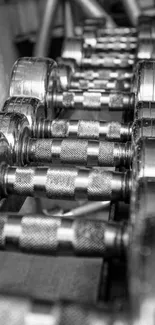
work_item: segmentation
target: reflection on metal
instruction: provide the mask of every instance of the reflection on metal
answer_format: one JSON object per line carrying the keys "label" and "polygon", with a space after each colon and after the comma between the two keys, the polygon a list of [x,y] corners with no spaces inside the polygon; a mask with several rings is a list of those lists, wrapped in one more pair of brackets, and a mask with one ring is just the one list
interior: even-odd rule
{"label": "reflection on metal", "polygon": [[68,0],[64,0],[64,30],[65,38],[75,37],[74,36],[74,20],[72,6],[71,1]]}
{"label": "reflection on metal", "polygon": [[47,0],[47,2],[44,13],[41,27],[39,32],[38,39],[35,46],[34,51],[34,56],[38,56],[39,57],[43,56],[47,56],[50,44],[50,40],[51,30],[53,28],[57,10],[59,5],[59,1],[57,0]]}
{"label": "reflection on metal", "polygon": [[141,12],[141,10],[137,0],[122,0],[123,5],[125,9],[131,24],[134,26],[138,25],[137,24],[138,17],[140,16]]}
{"label": "reflection on metal", "polygon": [[107,14],[103,8],[97,1],[98,0],[74,0],[81,8],[86,15],[87,17],[94,18],[99,18],[106,17],[107,20],[111,23],[111,27],[113,26],[114,28],[115,24],[111,17]]}

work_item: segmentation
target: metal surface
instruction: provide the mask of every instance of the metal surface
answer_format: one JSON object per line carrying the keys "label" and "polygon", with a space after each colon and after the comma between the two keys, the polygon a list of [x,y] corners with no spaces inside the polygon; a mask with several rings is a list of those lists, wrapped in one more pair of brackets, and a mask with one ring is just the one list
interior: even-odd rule
{"label": "metal surface", "polygon": [[134,0],[122,0],[122,2],[123,4],[129,19],[132,25],[135,26],[137,25],[138,17],[139,17],[141,13],[141,9],[139,3],[138,5],[138,1]]}
{"label": "metal surface", "polygon": [[67,0],[65,0],[64,3],[64,24],[65,34],[65,38],[70,38],[74,37],[74,18],[72,5],[71,1]]}
{"label": "metal surface", "polygon": [[9,194],[13,194],[29,196],[44,196],[55,199],[74,200],[84,199],[97,201],[118,200],[127,200],[129,196],[130,186],[130,176],[128,172],[117,172],[97,170],[81,169],[69,167],[64,168],[58,167],[46,168],[48,167],[11,167],[1,164],[1,196],[8,196]]}
{"label": "metal surface", "polygon": [[[154,325],[154,236],[155,152],[155,65],[154,58],[155,24],[152,18],[143,16],[138,19],[137,28],[126,28],[106,29],[107,23],[106,19],[90,19],[80,24],[78,38],[66,39],[62,57],[57,60],[58,66],[53,60],[46,58],[21,58],[15,64],[11,81],[10,96],[4,106],[0,121],[0,149],[0,184],[1,208],[5,200],[18,197],[15,203],[21,207],[22,198],[27,199],[20,213],[8,212],[6,203],[0,217],[0,249],[6,254],[15,254],[20,261],[21,251],[26,259],[36,254],[38,258],[43,258],[41,267],[35,268],[31,285],[33,298],[33,282],[37,283],[37,288],[46,280],[48,291],[52,289],[51,263],[55,274],[54,286],[63,292],[63,283],[67,287],[71,287],[72,296],[68,295],[67,300],[73,297],[74,301],[78,272],[81,279],[80,268],[76,271],[74,283],[66,280],[73,271],[73,265],[65,269],[73,255],[79,264],[82,256],[91,259],[85,276],[88,290],[84,293],[88,302],[90,289],[93,291],[93,301],[102,305],[102,311],[88,306],[57,304],[48,310],[42,285],[38,292],[43,301],[38,314],[37,306],[32,307],[32,303],[27,301],[31,311],[21,313],[20,305],[15,303],[15,314],[20,313],[19,322],[25,324],[81,324]],[[20,288],[29,280],[31,271],[26,276],[28,280],[20,280],[15,283],[2,274],[0,269],[0,295],[4,284],[4,292],[20,292]],[[94,279],[87,283],[95,260],[101,262],[100,277],[93,272]],[[12,270],[11,258],[9,264],[5,261],[1,263],[1,267]],[[60,268],[56,268],[58,256],[65,256]],[[8,324],[19,325],[12,315]],[[41,270],[46,270],[47,266],[50,276],[43,276]],[[14,306],[13,299],[11,307],[8,299],[9,309],[13,314]],[[118,111],[123,111],[122,121],[120,123]],[[75,120],[69,119],[73,108]],[[14,272],[18,279],[18,264]],[[85,280],[80,291],[84,292]],[[26,266],[21,270],[25,275]],[[94,290],[94,282],[99,288]],[[3,296],[3,309],[6,301]],[[134,11],[132,19],[138,14]],[[107,306],[105,311],[101,302]],[[27,294],[30,290],[22,289]],[[97,115],[98,110],[102,116]]]}
{"label": "metal surface", "polygon": [[30,97],[38,99],[42,105],[44,105],[45,112],[45,116],[52,116],[52,110],[47,97],[47,93],[52,93],[53,88],[55,87],[56,79],[56,63],[52,59],[44,58],[23,58],[16,61],[14,65],[12,70],[12,74],[10,86],[10,97]]}
{"label": "metal surface", "polygon": [[58,8],[59,2],[58,0],[47,0],[41,26],[37,41],[34,50],[34,56],[39,57],[47,56],[48,54],[50,43],[50,32],[54,25],[54,22],[56,17],[56,13]]}
{"label": "metal surface", "polygon": [[74,0],[81,8],[84,12],[85,14],[91,18],[106,18],[106,19],[111,27],[115,27],[115,24],[113,20],[105,11],[102,6],[101,7],[97,0]]}
{"label": "metal surface", "polygon": [[35,215],[15,216],[1,215],[0,244],[0,249],[9,249],[9,247],[20,250],[24,252],[34,252],[40,254],[64,254],[64,252],[81,256],[109,257],[110,258],[115,257],[124,258],[129,239],[127,227],[122,224],[112,223],[91,219],[74,218],[73,220],[69,219],[66,217],[58,218],[60,217],[51,218],[44,215]]}

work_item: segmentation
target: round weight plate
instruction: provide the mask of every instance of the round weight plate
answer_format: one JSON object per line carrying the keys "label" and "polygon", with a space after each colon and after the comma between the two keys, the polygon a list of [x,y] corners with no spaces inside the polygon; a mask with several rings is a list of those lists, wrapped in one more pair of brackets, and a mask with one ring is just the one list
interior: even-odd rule
{"label": "round weight plate", "polygon": [[53,92],[57,86],[56,71],[56,63],[52,59],[44,58],[32,58],[24,57],[17,60],[13,67],[11,80],[10,87],[10,97],[29,97],[38,99],[45,108],[45,116],[50,118],[53,114],[52,109],[52,96]]}
{"label": "round weight plate", "polygon": [[27,118],[24,115],[16,113],[9,113],[3,114],[5,113],[0,113],[0,118],[1,132],[6,138],[10,147],[10,150],[13,158],[12,159],[14,162],[15,164],[16,162],[15,147],[18,142],[20,135],[23,131],[25,127],[29,125]]}
{"label": "round weight plate", "polygon": [[19,113],[25,115],[29,123],[29,127],[31,131],[32,126],[38,119],[43,118],[44,120],[45,116],[45,110],[43,105],[41,104],[39,100],[31,98],[21,97],[12,97],[6,101],[3,110],[4,112],[15,113]]}
{"label": "round weight plate", "polygon": [[140,61],[137,65],[135,71],[133,83],[132,91],[135,92],[136,98],[136,104],[138,104],[138,102],[145,101],[150,101],[154,102],[155,100],[155,61]]}
{"label": "round weight plate", "polygon": [[144,119],[148,120],[155,119],[155,102],[151,102],[147,101],[149,102],[140,102],[136,105],[134,115],[134,120],[139,120]]}
{"label": "round weight plate", "polygon": [[155,306],[155,237],[155,185],[154,181],[146,181],[142,185],[138,187],[136,191],[132,193],[131,206],[131,219],[132,225],[128,255],[129,277],[129,281],[130,299],[135,319],[138,320],[137,324],[154,324]]}

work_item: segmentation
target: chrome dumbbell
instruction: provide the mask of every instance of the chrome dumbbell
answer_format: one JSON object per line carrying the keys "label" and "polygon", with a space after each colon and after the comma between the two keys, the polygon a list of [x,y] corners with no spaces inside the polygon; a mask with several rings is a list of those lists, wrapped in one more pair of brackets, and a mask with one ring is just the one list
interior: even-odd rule
{"label": "chrome dumbbell", "polygon": [[135,181],[137,185],[150,177],[154,178],[155,172],[155,154],[153,149],[155,144],[154,138],[147,138],[142,140],[135,146],[134,150],[132,166],[132,172],[120,172],[104,171],[97,169],[92,170],[86,169],[53,167],[49,168],[39,167],[23,167],[19,168],[13,167],[9,167],[5,164],[1,164],[1,195],[6,196],[10,194],[26,195],[33,196],[41,193],[50,198],[69,199],[73,200],[76,199],[85,199],[98,201],[121,200],[127,200],[134,187]]}
{"label": "chrome dumbbell", "polygon": [[[71,109],[75,108],[85,110],[99,110],[107,108],[110,110],[119,110],[134,109],[135,102],[142,101],[154,100],[154,91],[153,87],[154,73],[154,62],[152,61],[147,62],[143,61],[138,64],[135,73],[135,78],[133,86],[133,92],[129,93],[125,92],[115,92],[107,91],[103,92],[75,91],[67,90],[69,91],[60,91],[53,79],[53,67],[47,74],[51,76],[46,84],[46,74],[39,77],[37,83],[33,76],[39,63],[42,67],[42,61],[38,62],[36,58],[24,58],[17,61],[13,69],[12,78],[10,86],[10,96],[33,97],[39,99],[41,104],[45,106],[45,112],[48,105],[48,113],[49,117],[60,114],[60,109]],[[42,87],[42,95],[36,94],[36,90],[39,86]],[[55,64],[54,66],[54,76],[55,74]],[[149,87],[149,92],[147,91],[147,87]],[[45,61],[43,65],[45,67]]]}
{"label": "chrome dumbbell", "polygon": [[[135,35],[134,38],[134,43],[129,43],[129,47],[131,45],[136,48],[136,57],[126,53],[123,56],[119,53],[115,53],[117,50],[117,44],[121,49],[121,46],[125,48],[127,45],[125,42],[127,35],[124,39],[124,43],[120,43],[116,43],[116,36],[111,39],[112,43],[109,43],[109,35],[98,36],[98,32],[86,32],[86,40],[84,41],[77,39],[69,39],[65,41],[64,46],[62,52],[62,57],[67,59],[74,59],[78,65],[84,68],[93,68],[97,67],[108,68],[106,67],[113,68],[127,68],[131,67],[137,59],[149,59],[154,58],[154,52],[153,48],[154,38],[154,24],[153,19],[149,19],[145,21],[139,22],[139,27],[137,31],[137,45]],[[104,53],[110,46],[114,51],[113,55],[112,53],[104,54]],[[99,54],[91,53],[93,48],[99,49]],[[85,47],[89,47],[89,53],[87,53],[88,49],[86,51]],[[115,30],[112,30],[114,36],[115,35]],[[103,30],[103,33],[106,33],[106,30]],[[106,38],[108,43],[105,43]],[[99,42],[96,40],[99,39]]]}
{"label": "chrome dumbbell", "polygon": [[104,44],[107,43],[114,43],[117,47],[117,42],[122,43],[130,43],[133,45],[142,39],[154,39],[154,22],[153,18],[149,17],[140,17],[138,22],[137,29],[138,30],[124,28],[109,29],[103,28],[102,30],[98,28],[90,30],[85,29],[85,26],[83,29],[83,33],[82,37],[83,37],[84,48],[90,47],[98,51],[103,50],[106,50],[106,44],[104,49]]}
{"label": "chrome dumbbell", "polygon": [[32,162],[54,164],[65,164],[89,166],[117,166],[121,165],[126,166],[130,166],[132,157],[132,149],[129,143],[124,144],[120,143],[82,139],[62,139],[58,138],[52,139],[39,139],[31,138],[30,135],[29,129],[24,127],[28,125],[28,122],[24,116],[14,113],[0,113],[0,119],[1,131],[6,138],[10,147],[10,153],[12,156],[12,160],[14,164],[25,165]]}
{"label": "chrome dumbbell", "polygon": [[[151,123],[141,120],[134,122],[132,129],[133,134],[132,139],[132,143],[126,143],[112,142],[83,139],[60,139],[60,134],[57,134],[57,138],[52,139],[39,139],[31,138],[31,133],[26,126],[28,126],[28,122],[24,116],[16,113],[1,113],[0,116],[1,131],[6,138],[10,146],[10,154],[12,154],[12,161],[21,165],[28,164],[32,162],[43,163],[51,163],[55,164],[58,163],[88,166],[130,166],[133,158],[133,150],[138,140],[144,137],[152,137],[155,133],[155,129],[151,119]],[[104,131],[104,122],[103,125],[97,122],[97,126],[102,126]],[[58,126],[62,122],[58,120]],[[78,121],[76,125],[81,125]],[[113,126],[118,127],[117,123]]]}
{"label": "chrome dumbbell", "polygon": [[131,124],[126,125],[118,122],[110,122],[108,123],[104,121],[74,120],[65,120],[59,119],[53,120],[44,118],[44,108],[37,99],[22,97],[12,97],[6,101],[3,108],[3,112],[10,113],[19,113],[25,115],[29,123],[29,128],[31,131],[31,137],[40,138],[69,138],[67,137],[82,139],[97,140],[120,141],[124,142],[130,140],[132,131]]}
{"label": "chrome dumbbell", "polygon": [[67,66],[69,66],[72,72],[72,78],[73,82],[80,80],[86,79],[91,81],[95,79],[96,80],[105,80],[109,81],[110,79],[112,80],[116,80],[114,79],[121,81],[125,80],[129,80],[133,77],[133,73],[131,69],[106,69],[85,69],[87,70],[81,69],[79,68],[74,59],[64,58],[61,57],[57,59],[58,66],[60,64]]}
{"label": "chrome dumbbell", "polygon": [[70,219],[63,217],[54,217],[42,215],[38,215],[10,216],[6,214],[1,214],[0,245],[0,250],[8,250],[10,246],[23,252],[31,252],[42,254],[61,254],[65,252],[73,253],[75,255],[86,256],[123,258],[125,255],[126,247],[128,247],[129,234],[127,228],[124,224],[118,224],[113,222],[109,223],[104,221],[99,221],[92,219],[88,219],[78,218]]}

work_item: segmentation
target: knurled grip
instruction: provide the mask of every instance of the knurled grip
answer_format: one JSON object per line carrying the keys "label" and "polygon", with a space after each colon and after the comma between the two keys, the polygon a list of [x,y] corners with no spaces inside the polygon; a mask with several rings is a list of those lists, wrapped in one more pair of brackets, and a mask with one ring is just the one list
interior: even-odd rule
{"label": "knurled grip", "polygon": [[[3,181],[3,192],[7,194],[4,195],[13,194],[32,196],[39,195],[45,196],[49,198],[56,199],[68,199],[72,200],[77,199],[84,199],[100,201],[109,200],[113,199],[113,193],[115,198],[122,199],[123,195],[123,191],[122,184],[124,181],[125,173],[118,173],[116,177],[118,184],[117,189],[113,188],[115,181],[115,173],[108,171],[104,171],[96,169],[88,170],[90,169],[67,168],[69,167],[64,168],[52,167],[54,168],[34,167],[25,167],[19,168],[11,167],[7,167],[3,172],[3,180],[1,180],[1,184]],[[114,194],[113,191],[117,193]]]}
{"label": "knurled grip", "polygon": [[104,235],[106,227],[106,225],[104,222],[88,220],[82,220],[78,219],[73,222],[74,236],[74,240],[73,244],[74,250],[79,255],[85,252],[86,255],[94,255],[100,256],[99,255],[103,256],[105,252],[106,248]]}
{"label": "knurled grip", "polygon": [[89,173],[88,182],[88,187],[87,189],[88,197],[90,200],[94,200],[95,197],[102,198],[103,198],[104,196],[105,200],[107,200],[112,197],[112,176],[113,178],[112,172],[105,171],[107,172],[97,170],[93,170]]}
{"label": "knurled grip", "polygon": [[33,195],[34,191],[34,185],[35,169],[30,167],[26,168],[28,169],[23,169],[19,167],[15,171],[15,180],[13,184],[13,190],[14,190],[16,194],[21,195]]}
{"label": "knurled grip", "polygon": [[[113,92],[115,93],[110,93],[109,96],[109,101],[108,105],[109,109],[113,111],[118,110],[130,109],[131,108],[133,103],[132,102],[132,98],[130,94],[128,94],[121,92]],[[104,97],[104,94],[103,95]]]}
{"label": "knurled grip", "polygon": [[81,80],[76,80],[71,82],[71,88],[74,89],[79,88],[83,90],[88,90],[93,91],[93,89],[104,91],[105,90],[122,90],[129,89],[130,87],[130,82],[120,80],[112,79],[114,80],[104,79],[95,79],[91,80],[85,79],[79,79]]}
{"label": "knurled grip", "polygon": [[114,42],[123,43],[127,43],[127,45],[130,45],[130,43],[136,43],[137,41],[137,37],[131,34],[127,35],[109,35],[101,36],[97,37],[97,42],[100,43],[116,43]]}
{"label": "knurled grip", "polygon": [[92,141],[81,139],[68,139],[60,140],[52,139],[54,140],[48,139],[30,139],[28,144],[27,155],[26,154],[28,160],[24,163],[33,162],[58,163],[67,164],[73,164],[87,166],[115,166],[115,155],[114,151],[115,147],[115,142],[99,141]]}
{"label": "knurled grip", "polygon": [[114,166],[115,164],[115,156],[114,152],[115,144],[114,142],[105,142],[101,141],[100,143],[99,141],[99,148],[98,161],[98,165],[101,166],[105,166],[109,167],[110,166]]}
{"label": "knurled grip", "polygon": [[97,49],[95,50],[112,51],[132,51],[136,48],[137,44],[134,42],[127,42],[129,41],[124,42],[118,41],[117,40],[113,42],[97,43],[95,48]]}
{"label": "knurled grip", "polygon": [[58,248],[58,244],[57,231],[61,223],[59,219],[60,218],[49,218],[41,216],[37,216],[36,218],[32,215],[33,216],[28,215],[30,216],[24,216],[21,221],[22,232],[19,238],[19,243],[20,249],[28,251],[32,251],[40,253],[45,251],[49,253],[52,252],[56,252]]}
{"label": "knurled grip", "polygon": [[76,70],[73,77],[73,81],[77,81],[80,79],[92,80],[96,79],[98,80],[102,79],[111,80],[109,79],[116,80],[121,80],[130,79],[133,77],[133,73],[129,71],[125,71],[120,69],[115,70],[105,69],[97,69],[89,70],[91,69],[84,70],[80,70],[76,69]]}
{"label": "knurled grip", "polygon": [[78,176],[78,172],[76,169],[70,168],[61,169],[59,168],[49,168],[47,172],[46,179],[45,191],[48,198],[63,199],[71,199],[69,200],[75,199],[75,193],[76,187],[75,183]]}
{"label": "knurled grip", "polygon": [[134,65],[135,60],[129,56],[130,57],[122,57],[120,58],[116,56],[112,56],[100,57],[96,55],[97,56],[92,56],[89,58],[85,58],[87,57],[82,58],[81,66],[84,67],[89,67],[87,68],[94,67],[99,68],[100,66],[103,70],[103,67],[108,68],[129,68]]}

